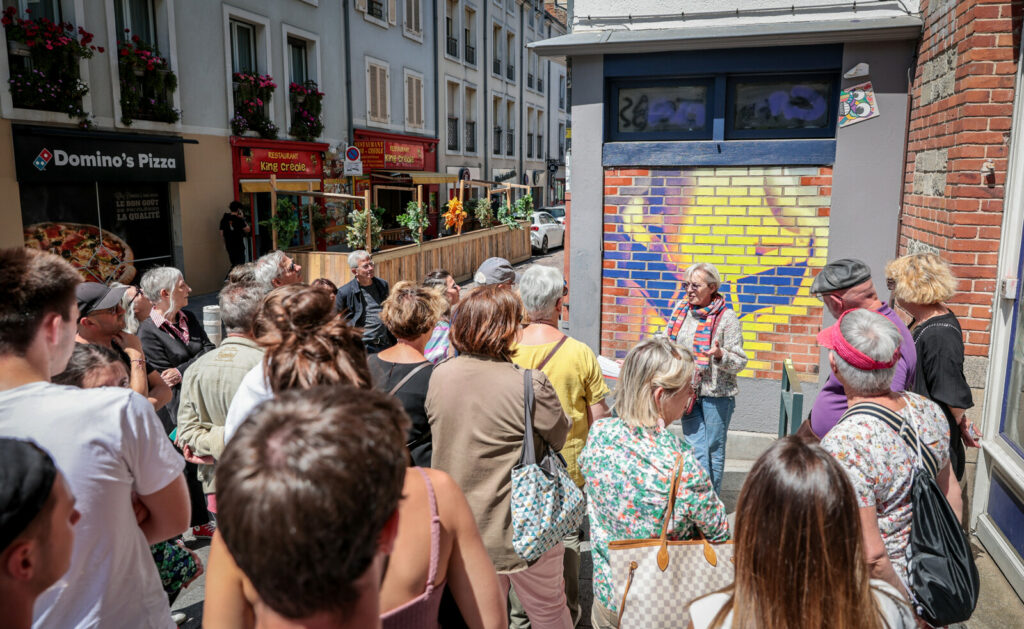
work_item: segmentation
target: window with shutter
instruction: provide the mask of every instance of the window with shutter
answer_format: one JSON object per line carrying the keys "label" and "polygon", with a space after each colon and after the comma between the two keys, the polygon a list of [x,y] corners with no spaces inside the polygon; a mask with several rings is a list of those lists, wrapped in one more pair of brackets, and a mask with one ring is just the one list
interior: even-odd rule
{"label": "window with shutter", "polygon": [[394,25],[397,24],[397,0],[387,0],[387,20],[390,25]]}
{"label": "window with shutter", "polygon": [[370,63],[368,67],[368,111],[367,115],[369,119],[378,122],[388,122],[390,117],[388,98],[388,86],[389,74],[386,66]]}
{"label": "window with shutter", "polygon": [[415,114],[416,126],[422,127],[424,123],[424,117],[422,97],[423,92],[421,79],[416,78],[414,81],[414,89],[415,105],[414,110]]}

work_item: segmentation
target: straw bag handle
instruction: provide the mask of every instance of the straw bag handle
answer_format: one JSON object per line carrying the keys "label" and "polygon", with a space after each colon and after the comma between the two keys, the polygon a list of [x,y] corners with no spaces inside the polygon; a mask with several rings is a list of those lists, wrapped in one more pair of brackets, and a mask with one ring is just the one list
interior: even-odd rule
{"label": "straw bag handle", "polygon": [[[670,488],[670,492],[667,510],[663,519],[660,537],[660,546],[657,555],[657,561],[659,569],[664,572],[668,567],[669,559],[667,533],[670,520],[673,516],[677,493],[683,470],[683,454],[677,454],[676,463]],[[712,547],[700,529],[695,527],[697,532],[697,539],[703,542],[705,558],[711,566],[717,566],[717,555]]]}

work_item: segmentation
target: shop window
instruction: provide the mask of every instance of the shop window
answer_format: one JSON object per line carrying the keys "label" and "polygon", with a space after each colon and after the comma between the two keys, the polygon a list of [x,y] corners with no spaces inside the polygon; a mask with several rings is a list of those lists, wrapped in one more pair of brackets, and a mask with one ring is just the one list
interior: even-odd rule
{"label": "shop window", "polygon": [[235,20],[231,20],[230,27],[232,54],[232,73],[253,73],[257,71],[256,56],[256,33],[253,25]]}
{"label": "shop window", "polygon": [[412,128],[422,128],[424,124],[423,81],[422,76],[413,73],[407,70],[405,76],[406,116],[406,126]]}
{"label": "shop window", "polygon": [[834,77],[822,75],[795,76],[731,77],[727,78],[728,92],[726,110],[726,138],[744,139],[833,137],[836,121],[837,82]]}
{"label": "shop window", "polygon": [[[712,134],[713,84],[712,79],[701,79],[675,82],[649,81],[635,84],[625,83],[615,89],[613,96],[617,115],[614,129],[619,140],[639,139],[710,139]],[[564,78],[560,78],[560,86],[564,88]]]}
{"label": "shop window", "polygon": [[129,41],[133,35],[137,35],[142,41],[154,47],[157,47],[154,10],[152,0],[115,0],[114,4],[116,29],[120,40]]}
{"label": "shop window", "polygon": [[381,123],[388,123],[390,119],[389,78],[389,69],[387,65],[381,62],[373,62],[367,61],[367,111],[369,120]]}

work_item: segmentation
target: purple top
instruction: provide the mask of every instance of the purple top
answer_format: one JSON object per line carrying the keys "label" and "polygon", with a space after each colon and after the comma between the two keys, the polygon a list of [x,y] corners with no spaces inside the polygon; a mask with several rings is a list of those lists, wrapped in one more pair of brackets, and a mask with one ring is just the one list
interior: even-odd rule
{"label": "purple top", "polygon": [[[833,428],[848,408],[847,399],[843,386],[836,378],[835,373],[830,373],[829,378],[816,397],[811,414],[811,426],[815,434],[820,438]],[[903,338],[900,347],[901,354],[896,366],[891,386],[891,391],[898,392],[913,389],[917,358],[913,337],[907,327],[892,308],[884,304],[876,311],[893,321]]]}

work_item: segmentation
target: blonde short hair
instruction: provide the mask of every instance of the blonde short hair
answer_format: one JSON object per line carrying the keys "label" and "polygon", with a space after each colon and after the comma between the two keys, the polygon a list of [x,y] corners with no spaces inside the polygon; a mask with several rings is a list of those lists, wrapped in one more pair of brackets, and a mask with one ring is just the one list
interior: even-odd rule
{"label": "blonde short hair", "polygon": [[[632,427],[654,427],[661,414],[654,400],[654,391],[659,386],[671,393],[692,385],[694,370],[693,357],[689,350],[665,337],[652,337],[637,344],[628,354],[623,364],[615,395],[615,407],[623,422]],[[679,418],[662,418],[667,422]]]}
{"label": "blonde short hair", "polygon": [[949,266],[939,255],[932,253],[917,253],[903,256],[888,263],[886,267],[886,278],[896,281],[893,293],[897,300],[907,303],[924,305],[945,302],[957,293],[957,280]]}
{"label": "blonde short hair", "polygon": [[692,280],[694,273],[699,272],[703,275],[706,282],[716,291],[720,288],[722,282],[720,273],[713,264],[705,262],[700,262],[692,265],[687,268],[685,272],[685,276],[688,281]]}
{"label": "blonde short hair", "polygon": [[419,286],[412,281],[399,281],[392,289],[390,294],[381,307],[380,320],[396,338],[409,340],[417,338],[431,331],[442,316],[448,306],[447,301],[435,290]]}

